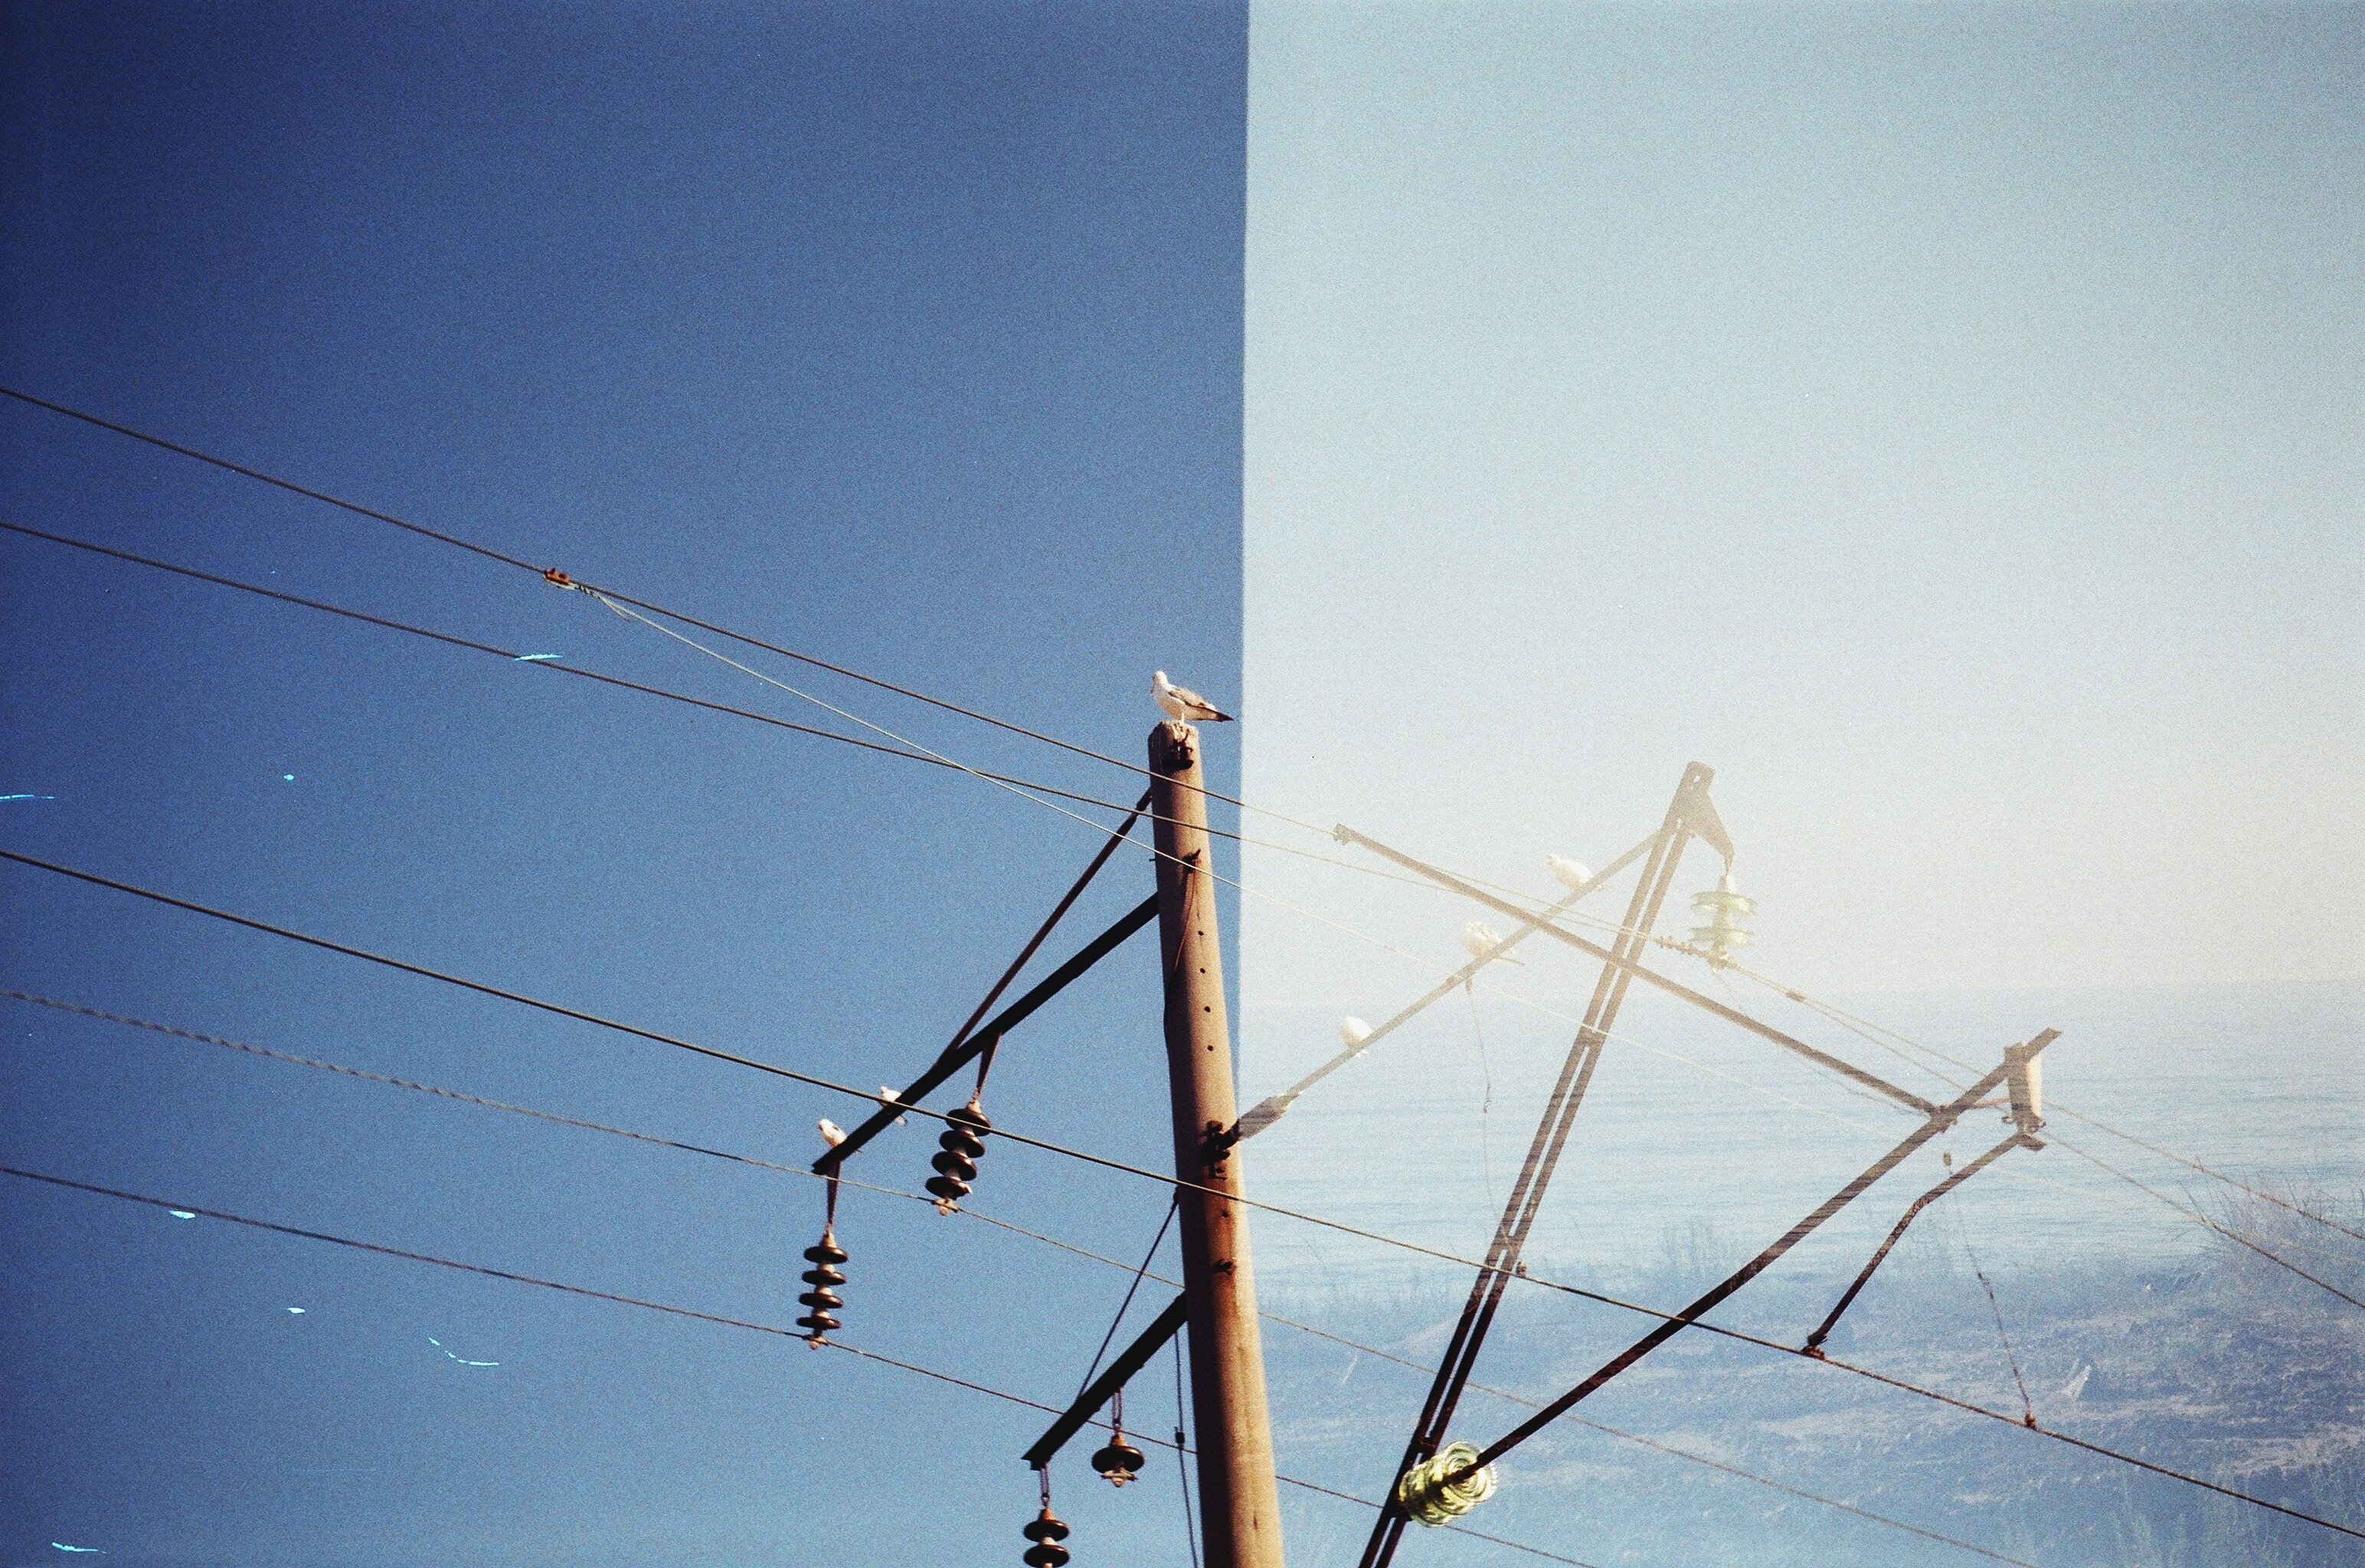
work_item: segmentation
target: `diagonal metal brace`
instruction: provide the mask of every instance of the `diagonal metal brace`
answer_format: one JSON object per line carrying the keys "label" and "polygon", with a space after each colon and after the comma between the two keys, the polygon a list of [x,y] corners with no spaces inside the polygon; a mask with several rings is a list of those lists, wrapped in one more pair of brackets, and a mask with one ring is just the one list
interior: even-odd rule
{"label": "diagonal metal brace", "polygon": [[1150,1326],[1109,1365],[1022,1457],[1029,1468],[1041,1469],[1184,1324],[1187,1315],[1187,1297],[1180,1294]]}
{"label": "diagonal metal brace", "polygon": [[1027,1017],[1104,957],[1156,918],[1159,901],[1154,893],[1114,924],[1003,1012],[947,1051],[898,1095],[896,1103],[883,1105],[836,1146],[825,1151],[812,1168],[818,1175],[832,1175],[847,1158]]}
{"label": "diagonal metal brace", "polygon": [[1676,1314],[1671,1316],[1571,1390],[1544,1406],[1460,1470],[1441,1479],[1449,1484],[1496,1461],[1733,1294],[1931,1138],[1948,1128],[1991,1091],[2024,1067],[2058,1036],[2058,1030],[2046,1029],[2023,1046],[2011,1048],[2004,1061],[1945,1105],[1935,1108],[1922,1125],[1739,1270]]}
{"label": "diagonal metal brace", "polygon": [[2010,1137],[1949,1175],[1913,1201],[1828,1315],[1809,1336],[1804,1347],[1806,1353],[1821,1357],[1821,1344],[1910,1226],[1926,1207],[2016,1147],[2043,1148],[2042,1142],[2016,1129]]}

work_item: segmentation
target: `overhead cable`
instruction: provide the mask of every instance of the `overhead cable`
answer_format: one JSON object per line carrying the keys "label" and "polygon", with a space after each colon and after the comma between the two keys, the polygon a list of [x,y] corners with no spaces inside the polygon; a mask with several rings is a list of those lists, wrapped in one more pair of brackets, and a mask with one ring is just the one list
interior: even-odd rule
{"label": "overhead cable", "polygon": [[[428,539],[459,548],[517,568],[533,572],[546,578],[570,588],[591,586],[578,583],[552,568],[538,567],[530,562],[506,553],[403,518],[283,477],[151,433],[84,410],[11,387],[0,386],[0,394],[38,408],[103,429],[148,444],[297,495],[400,529]],[[835,673],[980,722],[1116,767],[1139,774],[1148,772],[1139,765],[1131,763],[992,715],[962,706],[822,658],[798,652],[678,610],[612,589],[595,590],[615,600],[731,638],[751,646]],[[2133,1135],[2097,1120],[2063,1107],[2062,1114],[2068,1114],[2167,1158],[2174,1159],[2213,1178],[2235,1186],[2262,1200],[2286,1208],[2307,1218],[2361,1239],[2365,1239],[2365,1232],[2358,1231],[2285,1200],[2272,1193],[2240,1182],[2236,1179],[2214,1170],[2197,1161],[2151,1144]],[[859,745],[867,744],[854,738],[836,734],[830,732],[791,724],[762,715],[728,708],[723,705],[701,702],[695,699],[679,698],[717,711],[730,712],[827,738]],[[1250,805],[1243,801],[1214,791],[1204,791],[1214,798],[1245,810],[1255,811],[1312,832],[1324,831],[1316,824],[1268,808]],[[1013,786],[1023,784],[1065,799],[1081,800],[1087,799],[1045,786],[1028,784],[1025,781],[971,769],[963,769],[967,771],[979,771],[982,777],[998,783]],[[418,630],[377,618],[365,616],[289,596],[274,594],[291,602],[308,604],[312,608],[329,610],[340,613],[353,613],[359,619],[370,620],[381,624],[407,631]],[[649,692],[654,695],[673,696],[678,694],[662,692],[615,678],[592,675],[592,678],[605,679],[614,684]],[[18,528],[15,531],[86,548],[99,549],[103,547],[83,545],[80,542],[64,539],[61,536],[42,533],[33,530]],[[1316,856],[1283,846],[1267,844],[1262,846],[1334,864],[1346,864],[1329,861],[1328,857]],[[190,570],[187,575],[200,577],[233,587],[250,587]],[[956,767],[962,766],[937,758],[923,756],[919,759],[936,761],[942,766]],[[163,566],[168,570],[187,570],[170,566],[161,563],[142,560],[140,564]],[[1820,1011],[1827,1011],[1827,1015],[1836,1016],[1836,1010],[1827,1010],[1824,1004],[1809,1002]],[[1805,1002],[1808,999],[1787,988],[1781,988],[1795,999]],[[103,553],[118,554],[129,561],[140,559],[122,553],[102,550]],[[466,643],[462,639],[442,638],[463,645],[484,646]],[[1759,976],[1752,975],[1765,983],[1777,984]],[[518,655],[503,653],[502,657],[518,658]],[[874,746],[870,749],[890,750],[893,748]],[[1094,804],[1109,804],[1115,809],[1112,803],[1091,801]],[[592,674],[586,670],[575,673]],[[428,633],[423,634],[433,636],[438,634]],[[897,755],[913,755],[906,752]],[[1224,836],[1239,836],[1234,834]],[[253,589],[265,592],[269,590]]]}
{"label": "overhead cable", "polygon": [[[745,1066],[875,1104],[878,1095],[798,1070],[754,1060],[593,1014],[256,921],[11,851],[0,850],[0,857],[401,970],[599,1026]],[[1811,1356],[1788,1344],[1707,1321],[1692,1321],[1691,1328],[1840,1371],[1977,1416],[2022,1428],[2023,1423],[2009,1414],[1835,1358]],[[2365,1531],[2146,1461],[2040,1424],[2027,1429],[2068,1446],[2365,1540]],[[1245,1206],[1463,1267],[1485,1270],[1488,1265],[1460,1254],[1242,1195],[1216,1193]],[[1165,1185],[1213,1193],[1200,1183],[1004,1128],[996,1128],[995,1137]],[[1664,1321],[1675,1321],[1682,1315],[1528,1272],[1515,1277],[1530,1285]],[[909,1113],[949,1123],[950,1114],[914,1105]]]}
{"label": "overhead cable", "polygon": [[[826,1181],[809,1169],[490,1098],[0,986],[0,996],[80,1016],[555,1124],[734,1162],[778,1174]],[[1810,1501],[2022,1568],[2034,1567],[1988,1549],[1773,1479],[1713,1458],[1571,1413],[1568,1420],[1600,1433]],[[953,1210],[958,1215],[1125,1273],[1138,1285],[1142,1280],[1178,1289],[1181,1282],[965,1204]],[[1261,1307],[1260,1316],[1270,1322],[1425,1374],[1434,1374],[1436,1367]],[[843,1184],[880,1195],[934,1206],[930,1195],[839,1177]],[[1474,1381],[1469,1387],[1524,1408],[1536,1409],[1538,1400]],[[1101,1352],[1115,1331],[1114,1322]]]}
{"label": "overhead cable", "polygon": [[[23,524],[0,521],[0,530],[123,562],[486,655],[512,664],[528,663],[628,690],[876,753],[976,776],[990,782],[1115,812],[1129,810],[1122,802],[970,765],[917,747],[906,749],[654,686],[566,661],[536,658],[506,647]],[[1373,879],[1429,890],[1429,883],[1317,852],[1211,825],[1211,835],[1255,846]]]}
{"label": "overhead cable", "polygon": [[[893,756],[977,774],[991,780],[1115,812],[1128,811],[1122,803],[1067,790],[1034,780],[975,769],[929,755],[795,722],[565,663],[539,662],[537,666],[709,711]],[[1,530],[477,652],[515,663],[522,656],[510,649],[71,537],[0,521]],[[1482,987],[1522,1007],[1560,1022],[1576,1022],[1553,1009],[1396,947],[1345,924],[1291,904],[1216,872],[1216,880],[1291,913],[1325,924],[1406,960],[1451,974],[1450,984]],[[1879,1137],[1873,1129],[1686,1056],[1613,1033],[1606,1037],[1721,1079],[1792,1107]],[[1210,834],[1389,880],[1435,890],[1434,884],[1211,826]],[[1119,830],[1086,823],[1114,840]]]}
{"label": "overhead cable", "polygon": [[[510,649],[61,534],[0,521],[1,530],[476,652],[515,663],[522,656]],[[572,664],[545,662],[541,666],[712,711],[893,756],[974,773],[992,780],[1114,812],[1126,812],[1125,805],[1031,780],[974,769],[918,751],[911,751],[651,686]],[[1325,924],[1406,960],[1449,974],[1438,994],[1453,985],[1482,987],[1526,1009],[1565,1024],[1577,1022],[1556,1010],[1396,947],[1345,924],[1288,903],[1216,872],[1216,880],[1291,913]],[[1874,1129],[1676,1052],[1614,1033],[1605,1037],[1732,1082],[1756,1094],[1877,1137]],[[1435,884],[1210,826],[1211,834],[1390,880],[1436,890]],[[1115,840],[1120,830],[1086,823]],[[1611,870],[1605,870],[1594,882],[1606,880]],[[1616,865],[1632,858],[1632,850]]]}
{"label": "overhead cable", "polygon": [[[245,1215],[175,1199],[166,1199],[1,1164],[0,1175],[371,1253],[726,1327],[813,1343],[801,1330],[616,1293]],[[1059,1414],[1058,1407],[892,1356],[830,1339],[821,1342],[824,1346],[972,1392],[1049,1414]],[[1463,1529],[1474,1538],[1577,1568],[1596,1568],[1583,1561],[1478,1531]],[[1313,1483],[1281,1474],[1277,1479],[1299,1488],[1376,1509],[1380,1504]],[[1171,1446],[1145,1433],[1142,1439],[1159,1446]]]}
{"label": "overhead cable", "polygon": [[[2054,1100],[2047,1104],[2049,1114],[2078,1121],[2336,1232],[2365,1240],[2363,1232]],[[2216,1232],[2350,1304],[2364,1305],[2358,1299],[2268,1249],[2247,1232],[2226,1224],[2150,1186],[2129,1172],[2059,1137],[2057,1129],[2050,1140],[2183,1217]],[[1737,964],[1728,966],[1818,1013],[1872,1043],[1879,1044],[1876,1035],[1886,1035],[1951,1065],[1967,1070],[1967,1065],[1950,1056]],[[2278,1238],[2279,1243],[2356,1267],[2360,1260],[2288,1238]],[[1926,1069],[1951,1085],[1959,1081],[1938,1069]]]}
{"label": "overhead cable", "polygon": [[2188,1207],[2087,1150],[2068,1143],[2055,1133],[2048,1140],[2112,1175],[2133,1185],[2157,1200],[2259,1256],[2312,1283],[2350,1305],[2365,1310],[2365,1301],[2321,1278],[2303,1270],[2240,1232],[2224,1225],[2198,1210]]}
{"label": "overhead cable", "polygon": [[[0,996],[72,1014],[538,1120],[737,1163],[778,1174],[826,1181],[809,1169],[490,1098],[1,986]],[[1743,1469],[1697,1452],[1573,1414],[1566,1418],[1599,1433],[1821,1505],[2021,1568],[2034,1568],[2020,1560]],[[953,1210],[958,1215],[1129,1275],[1128,1302],[1142,1281],[1180,1289],[1180,1282],[1146,1268],[1165,1231],[1163,1226],[1139,1267],[965,1204]],[[1436,1367],[1261,1307],[1259,1316],[1269,1322],[1426,1374],[1434,1374]],[[934,1206],[930,1195],[840,1177],[842,1183],[879,1195]],[[1473,1380],[1470,1388],[1531,1410],[1541,1402]],[[1117,1326],[1114,1321],[1099,1352],[1104,1355]]]}
{"label": "overhead cable", "polygon": [[0,395],[31,405],[278,488],[508,565],[538,573],[542,570],[531,563],[494,549],[181,443],[56,402],[0,385]]}
{"label": "overhead cable", "polygon": [[861,749],[976,775],[999,784],[1021,788],[1115,812],[1126,811],[1125,804],[1067,790],[1033,780],[972,768],[921,750],[906,749],[650,685],[563,661],[532,659],[506,647],[93,543],[1,520],[0,530],[421,638],[540,669],[546,669]]}
{"label": "overhead cable", "polygon": [[[1897,1049],[1879,1036],[1885,1036],[1967,1072],[1969,1064],[1810,995],[1778,980],[1729,959],[1719,967],[1735,971],[1837,1024],[1866,1041],[1933,1075],[1951,1088],[1958,1088],[1965,1080]],[[2048,1111],[2093,1127],[2335,1231],[2365,1240],[2365,1233],[2062,1103],[2052,1101]],[[2123,1170],[2074,1148],[2071,1151],[2185,1218],[2228,1237],[2310,1282],[2321,1285],[2325,1282],[2259,1244],[2256,1237],[2174,1200]],[[1630,1039],[1625,1044],[1732,1081],[1758,1093],[1864,1132],[1876,1130],[1680,1056]],[[1610,919],[1572,911],[1564,917],[1597,930],[1631,935],[1633,929]],[[2277,1243],[2353,1266],[2360,1260],[2289,1238],[2277,1238]],[[1666,937],[1645,935],[1646,941],[1676,953],[1698,957],[1688,946]],[[2023,1179],[2066,1193],[2076,1190],[2043,1175],[2027,1174]],[[1541,1012],[1550,1011],[1496,987],[1495,992]]]}
{"label": "overhead cable", "polygon": [[[533,571],[548,579],[567,587],[587,586],[576,584],[554,569],[537,567],[532,563],[451,534],[408,521],[393,514],[347,500],[329,493],[298,484],[252,467],[230,461],[198,450],[152,435],[140,430],[95,416],[78,409],[11,388],[0,387],[0,393],[16,398],[26,403],[121,434],[174,453],[280,488],[313,499],[399,528],[423,537],[466,550],[484,557],[495,560],[517,568]],[[712,624],[652,602],[636,599],[613,590],[603,590],[609,597],[672,619],[730,637],[754,646],[838,673],[898,693],[1013,732],[1092,757],[1104,762],[1137,772],[1147,771],[1137,765],[1126,762],[1059,739],[864,674],[858,671],[773,644],[723,627]],[[1314,825],[1264,808],[1249,806],[1244,802],[1228,796],[1216,795],[1216,798],[1244,809],[1261,811],[1311,831],[1321,831]],[[745,1065],[762,1067],[765,1065],[746,1058],[729,1058],[728,1054],[695,1047],[685,1047],[699,1050],[703,1054],[713,1055],[728,1059],[739,1060]],[[863,744],[854,738],[831,734],[827,732],[810,731],[828,737],[858,745]],[[2332,1223],[2294,1205],[2283,1204],[2308,1217],[2318,1219],[2324,1223]],[[2219,1176],[2217,1172],[2213,1171],[2194,1161],[2182,1161],[2213,1176]],[[2131,1141],[2141,1141],[2102,1124],[2094,1123],[2117,1136],[2129,1137]],[[804,729],[805,727],[788,724],[781,721],[767,720],[790,729]],[[2255,1194],[2281,1204],[2281,1200],[2262,1193]],[[1006,785],[1017,782],[1013,780],[1003,780],[992,776],[985,776]],[[606,677],[620,685],[632,686],[634,684]],[[782,1071],[782,1076],[800,1077],[803,1076]],[[942,758],[927,757],[923,759],[945,762]],[[835,1085],[823,1085],[833,1089],[843,1087]],[[958,767],[961,765],[946,762],[945,765]],[[258,925],[257,929],[275,929]],[[703,706],[719,707],[713,704],[700,704]],[[748,714],[749,717],[766,717],[759,715]],[[28,859],[22,857],[10,857],[12,858]],[[2220,1175],[2219,1180],[2232,1181]],[[2348,1227],[2335,1226],[2334,1228],[2344,1229]],[[660,1037],[651,1035],[646,1037],[656,1038]],[[28,533],[35,531],[19,530]],[[647,1035],[645,1031],[633,1031]],[[2169,1158],[2182,1159],[2169,1154]],[[519,655],[510,655],[505,656],[515,657]],[[422,974],[428,971],[414,970]],[[2233,1182],[2237,1186],[2244,1185],[2238,1182]],[[32,864],[42,863],[27,860]],[[1324,923],[1336,924],[1335,921]],[[2255,1189],[2244,1189],[2256,1193]],[[121,885],[109,883],[112,887]],[[381,621],[380,624],[389,624]],[[891,748],[878,747],[882,750]],[[678,1044],[682,1042],[667,1042]]]}
{"label": "overhead cable", "polygon": [[[2321,1226],[2363,1241],[2365,1232],[2258,1186],[2057,1101],[2051,1101],[2050,1113],[2079,1122]],[[1882,1045],[1881,1036],[1966,1071],[1969,1066],[1943,1051],[1735,962],[1727,967],[1839,1024],[1872,1044]],[[1950,1084],[1956,1081],[1941,1070],[1923,1068]],[[2135,1185],[2141,1186],[2135,1179],[2106,1166],[2106,1170]]]}
{"label": "overhead cable", "polygon": [[[474,542],[72,407],[0,385],[0,395],[325,504],[533,574],[563,587],[583,588],[626,604],[1000,729],[1148,778],[1147,767],[813,655],[804,654],[619,590],[578,581],[567,574]],[[1256,812],[1318,834],[1326,831],[1320,826],[1203,788],[1200,792],[1239,808]]]}

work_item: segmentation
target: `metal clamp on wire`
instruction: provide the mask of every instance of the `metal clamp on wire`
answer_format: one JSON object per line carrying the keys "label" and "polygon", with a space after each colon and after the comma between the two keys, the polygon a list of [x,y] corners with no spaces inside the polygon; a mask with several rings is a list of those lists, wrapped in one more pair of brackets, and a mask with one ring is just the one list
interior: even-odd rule
{"label": "metal clamp on wire", "polygon": [[1465,1515],[1494,1495],[1497,1482],[1493,1465],[1474,1468],[1480,1455],[1471,1445],[1459,1441],[1449,1444],[1436,1455],[1415,1465],[1399,1480],[1395,1498],[1407,1518],[1425,1526],[1437,1527]]}

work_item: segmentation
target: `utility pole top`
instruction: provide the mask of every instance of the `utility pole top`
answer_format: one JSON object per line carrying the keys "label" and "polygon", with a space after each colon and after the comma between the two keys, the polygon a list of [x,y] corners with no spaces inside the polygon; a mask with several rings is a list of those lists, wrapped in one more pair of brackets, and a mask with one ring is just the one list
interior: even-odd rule
{"label": "utility pole top", "polygon": [[1153,772],[1162,776],[1197,769],[1199,735],[1196,727],[1182,721],[1169,720],[1155,726],[1149,737],[1149,759]]}

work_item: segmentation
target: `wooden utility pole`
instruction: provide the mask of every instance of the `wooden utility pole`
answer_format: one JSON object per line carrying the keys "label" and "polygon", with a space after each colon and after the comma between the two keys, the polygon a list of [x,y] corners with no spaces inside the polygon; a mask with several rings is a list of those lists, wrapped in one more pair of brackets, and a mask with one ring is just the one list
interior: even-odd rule
{"label": "wooden utility pole", "polygon": [[1149,743],[1158,864],[1156,868],[1177,1177],[1212,1190],[1177,1189],[1206,1568],[1281,1568],[1284,1560],[1246,1208],[1232,1200],[1241,1191],[1240,1153],[1222,1138],[1238,1118],[1197,730],[1178,721],[1153,729]]}

